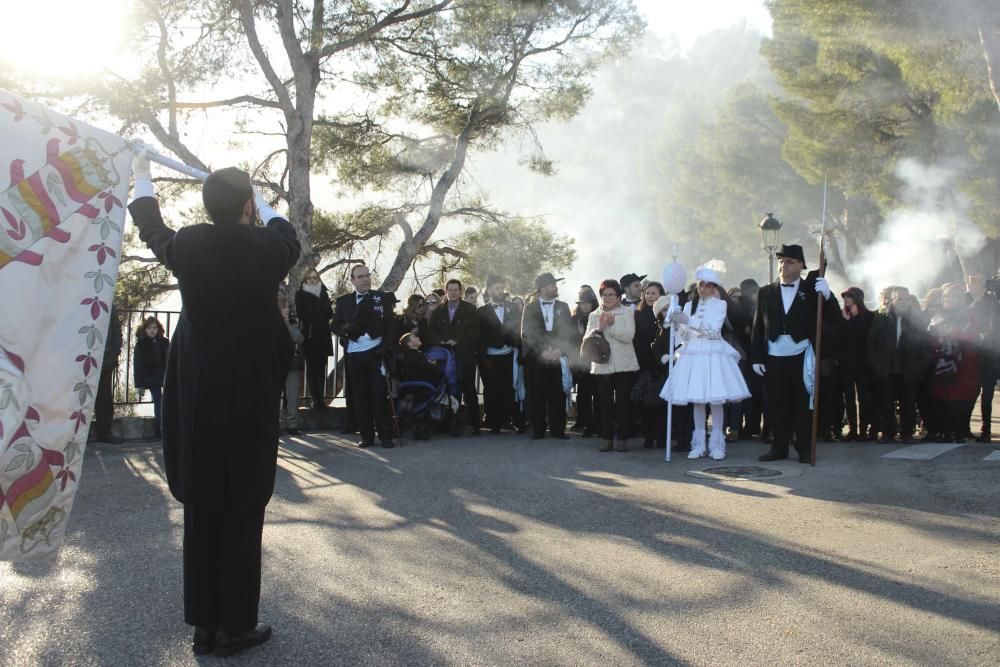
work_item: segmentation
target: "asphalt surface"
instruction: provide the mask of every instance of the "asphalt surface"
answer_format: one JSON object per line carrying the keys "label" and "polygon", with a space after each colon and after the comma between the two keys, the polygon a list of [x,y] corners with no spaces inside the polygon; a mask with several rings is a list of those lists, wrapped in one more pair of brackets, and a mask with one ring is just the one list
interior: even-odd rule
{"label": "asphalt surface", "polygon": [[[792,462],[765,465],[789,474],[769,481],[712,481],[684,474],[718,465],[710,460],[662,462],[662,449],[599,454],[596,440],[536,441],[511,434],[456,439],[442,437],[393,449],[361,449],[326,432],[284,441],[276,492],[266,515],[261,619],[275,627],[272,641],[228,662],[257,665],[667,665],[834,665],[855,664],[997,665],[1000,649],[1000,460],[984,461],[997,445],[968,444],[926,461],[881,458],[900,445],[822,444],[816,468]],[[158,442],[122,446],[90,445],[65,545],[55,563],[0,565],[0,662],[9,665],[175,665],[220,663],[190,654],[190,629],[181,622],[181,508],[167,492]],[[726,465],[755,464],[764,444],[732,444]]]}

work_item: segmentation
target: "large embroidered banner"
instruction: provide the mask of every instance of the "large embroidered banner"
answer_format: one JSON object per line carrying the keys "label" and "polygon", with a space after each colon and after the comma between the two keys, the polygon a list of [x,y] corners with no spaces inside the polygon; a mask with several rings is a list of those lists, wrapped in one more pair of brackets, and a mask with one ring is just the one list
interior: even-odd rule
{"label": "large embroidered banner", "polygon": [[126,141],[0,90],[0,189],[0,229],[0,560],[35,560],[54,555],[61,544],[77,487],[100,371],[117,275],[132,155]]}

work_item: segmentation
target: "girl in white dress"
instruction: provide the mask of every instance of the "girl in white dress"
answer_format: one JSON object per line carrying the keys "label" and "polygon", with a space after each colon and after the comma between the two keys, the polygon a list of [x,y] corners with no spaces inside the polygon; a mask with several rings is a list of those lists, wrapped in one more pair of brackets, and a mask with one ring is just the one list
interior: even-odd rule
{"label": "girl in white dress", "polygon": [[698,459],[706,454],[706,405],[710,403],[713,425],[707,448],[712,459],[725,459],[724,414],[723,403],[739,401],[751,396],[738,365],[739,353],[721,336],[727,315],[727,303],[721,296],[723,292],[719,274],[713,269],[702,267],[696,271],[697,297],[685,304],[683,311],[675,311],[669,315],[669,321],[676,323],[683,343],[679,353],[679,358],[661,392],[661,398],[679,405],[693,404],[695,427],[688,459]]}

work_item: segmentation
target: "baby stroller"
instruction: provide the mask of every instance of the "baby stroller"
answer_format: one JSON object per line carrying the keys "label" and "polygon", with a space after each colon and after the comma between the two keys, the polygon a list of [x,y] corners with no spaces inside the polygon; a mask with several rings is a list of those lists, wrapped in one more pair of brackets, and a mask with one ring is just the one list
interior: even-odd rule
{"label": "baby stroller", "polygon": [[424,354],[425,358],[441,371],[440,380],[436,383],[418,380],[403,380],[399,383],[397,396],[395,400],[396,412],[402,429],[412,427],[414,440],[428,440],[434,430],[443,430],[456,420],[455,397],[459,395],[459,388],[457,368],[452,352],[443,347],[432,347]]}

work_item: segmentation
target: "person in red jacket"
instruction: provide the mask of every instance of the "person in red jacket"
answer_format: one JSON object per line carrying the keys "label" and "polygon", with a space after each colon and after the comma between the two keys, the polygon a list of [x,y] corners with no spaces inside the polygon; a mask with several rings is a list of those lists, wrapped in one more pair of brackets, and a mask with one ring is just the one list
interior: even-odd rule
{"label": "person in red jacket", "polygon": [[964,291],[961,285],[953,283],[944,287],[942,295],[942,312],[931,321],[929,330],[932,336],[931,395],[938,407],[931,429],[938,434],[938,441],[964,443],[969,419],[978,393],[978,361],[976,345],[979,327],[964,298]]}

